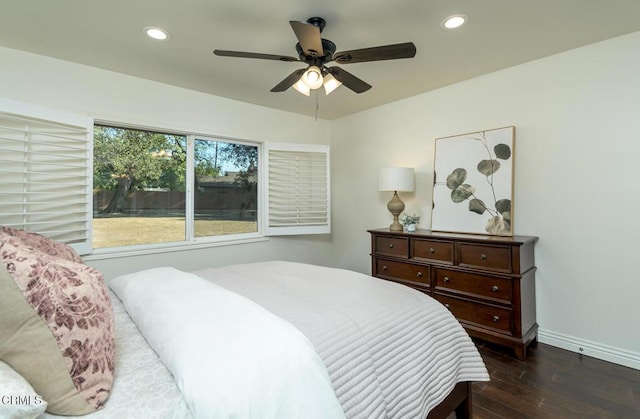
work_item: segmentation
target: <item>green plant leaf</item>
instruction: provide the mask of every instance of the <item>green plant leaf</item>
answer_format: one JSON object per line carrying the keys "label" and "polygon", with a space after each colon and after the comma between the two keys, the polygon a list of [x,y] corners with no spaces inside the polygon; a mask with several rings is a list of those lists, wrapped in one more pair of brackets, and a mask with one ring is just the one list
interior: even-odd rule
{"label": "green plant leaf", "polygon": [[482,214],[486,211],[486,207],[483,201],[475,198],[469,201],[469,210],[478,214]]}
{"label": "green plant leaf", "polygon": [[481,173],[486,176],[488,176],[496,172],[500,167],[500,163],[496,160],[491,159],[493,160],[482,160],[479,162],[477,166],[477,170]]}
{"label": "green plant leaf", "polygon": [[494,150],[496,157],[500,159],[505,160],[509,159],[511,156],[511,148],[506,144],[501,143],[494,146]]}
{"label": "green plant leaf", "polygon": [[454,190],[464,183],[466,179],[467,175],[467,171],[462,168],[456,168],[447,178],[446,184],[449,189]]}
{"label": "green plant leaf", "polygon": [[410,214],[405,214],[400,218],[400,223],[405,226],[413,224],[419,224],[420,220],[420,216],[419,216],[415,214],[409,215]]}
{"label": "green plant leaf", "polygon": [[501,199],[496,202],[495,206],[496,210],[500,213],[507,212],[511,211],[511,200],[507,199]]}
{"label": "green plant leaf", "polygon": [[475,188],[473,186],[466,184],[461,185],[451,192],[451,198],[453,202],[458,203],[462,202],[470,197],[475,192]]}

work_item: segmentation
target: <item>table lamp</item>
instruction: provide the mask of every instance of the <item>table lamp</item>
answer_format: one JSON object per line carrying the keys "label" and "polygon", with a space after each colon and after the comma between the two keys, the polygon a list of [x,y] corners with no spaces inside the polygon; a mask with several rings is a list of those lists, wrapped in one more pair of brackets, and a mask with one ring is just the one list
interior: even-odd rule
{"label": "table lamp", "polygon": [[390,231],[403,231],[403,227],[399,222],[398,218],[404,209],[405,205],[398,195],[397,191],[414,191],[415,185],[415,174],[413,168],[399,167],[389,167],[380,169],[378,180],[378,191],[394,191],[392,199],[388,202],[387,207],[393,216],[393,222],[390,226]]}

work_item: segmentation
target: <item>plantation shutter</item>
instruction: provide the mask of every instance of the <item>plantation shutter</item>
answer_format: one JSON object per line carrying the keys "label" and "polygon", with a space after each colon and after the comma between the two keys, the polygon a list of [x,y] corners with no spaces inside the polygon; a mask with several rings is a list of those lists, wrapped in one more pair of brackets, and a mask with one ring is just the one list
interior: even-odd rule
{"label": "plantation shutter", "polygon": [[91,253],[91,167],[90,144],[92,119],[39,108],[0,98],[0,224],[35,232],[70,245],[81,254]]}
{"label": "plantation shutter", "polygon": [[325,145],[293,144],[267,144],[267,168],[266,172],[267,182],[266,195],[268,202],[266,206],[266,235],[321,234],[330,233],[330,194],[329,165],[329,146]]}

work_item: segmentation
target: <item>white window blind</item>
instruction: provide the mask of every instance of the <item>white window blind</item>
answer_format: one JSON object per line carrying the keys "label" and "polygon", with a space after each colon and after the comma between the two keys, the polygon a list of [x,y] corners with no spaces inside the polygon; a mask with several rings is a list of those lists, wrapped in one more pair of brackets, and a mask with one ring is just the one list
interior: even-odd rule
{"label": "white window blind", "polygon": [[330,233],[330,207],[329,146],[325,145],[291,144],[267,144],[267,176],[266,235],[317,234]]}
{"label": "white window blind", "polygon": [[90,119],[37,109],[4,100],[0,104],[0,224],[36,232],[71,245],[81,254],[90,253],[91,194]]}

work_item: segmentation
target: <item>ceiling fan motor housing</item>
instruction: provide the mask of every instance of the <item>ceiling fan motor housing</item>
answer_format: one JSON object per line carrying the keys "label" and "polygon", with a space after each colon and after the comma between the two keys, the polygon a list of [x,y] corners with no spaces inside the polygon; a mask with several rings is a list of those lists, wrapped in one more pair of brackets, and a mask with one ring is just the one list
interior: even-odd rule
{"label": "ceiling fan motor housing", "polygon": [[323,18],[319,17],[312,17],[307,20],[307,23],[311,24],[319,28],[319,29],[321,33],[326,25],[326,21]]}
{"label": "ceiling fan motor housing", "polygon": [[299,42],[296,44],[295,48],[298,53],[300,60],[310,65],[318,65],[319,67],[328,62],[331,61],[336,50],[336,45],[332,41],[325,39],[321,39],[324,55],[320,56],[316,56],[307,54],[303,49]]}

